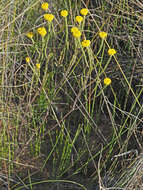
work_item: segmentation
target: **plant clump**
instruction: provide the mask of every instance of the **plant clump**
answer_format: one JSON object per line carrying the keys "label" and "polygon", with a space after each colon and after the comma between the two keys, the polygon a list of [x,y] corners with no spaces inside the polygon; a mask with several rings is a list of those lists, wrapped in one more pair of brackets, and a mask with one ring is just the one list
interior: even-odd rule
{"label": "plant clump", "polygon": [[[125,188],[129,187],[136,188],[134,184],[129,182],[134,178],[136,169],[140,171],[138,166],[142,167],[140,153],[143,147],[142,108],[142,98],[143,92],[141,75],[134,75],[142,72],[142,64],[140,63],[142,56],[142,32],[141,13],[139,4],[130,2],[122,1],[118,3],[103,0],[102,2],[85,0],[83,1],[58,1],[56,0],[51,3],[46,1],[30,0],[28,1],[22,1],[19,5],[17,0],[14,5],[3,2],[0,9],[1,20],[2,26],[0,39],[1,43],[0,52],[1,67],[0,78],[1,93],[0,122],[0,145],[1,149],[0,154],[1,159],[0,164],[2,172],[6,177],[1,176],[0,182],[7,185],[8,189],[36,188],[40,190],[39,184],[46,184],[49,189],[63,189],[63,184],[66,183],[65,190],[69,188],[70,184],[74,185],[74,189],[80,188],[84,189]],[[38,175],[42,175],[38,182],[34,180]],[[99,182],[95,185],[92,181]],[[9,179],[14,176],[14,180]]]}

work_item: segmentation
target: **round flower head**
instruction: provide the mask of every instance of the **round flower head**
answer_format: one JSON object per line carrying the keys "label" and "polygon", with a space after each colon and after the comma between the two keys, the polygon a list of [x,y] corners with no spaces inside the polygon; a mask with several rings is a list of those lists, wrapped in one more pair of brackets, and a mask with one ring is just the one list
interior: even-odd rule
{"label": "round flower head", "polygon": [[91,42],[89,41],[91,40],[83,40],[81,43],[83,47],[89,47]]}
{"label": "round flower head", "polygon": [[43,2],[45,3],[42,3],[41,8],[46,11],[48,10],[49,4],[47,2]]}
{"label": "round flower head", "polygon": [[25,59],[26,63],[29,63],[30,61],[30,57],[26,57]]}
{"label": "round flower head", "polygon": [[72,27],[71,30],[72,33],[80,30],[76,27]]}
{"label": "round flower head", "polygon": [[107,37],[107,33],[105,32],[99,32],[99,34],[100,38],[105,39]]}
{"label": "round flower head", "polygon": [[112,56],[116,54],[116,50],[114,49],[109,49],[108,52],[109,55]]}
{"label": "round flower head", "polygon": [[37,70],[38,69],[40,69],[40,64],[38,62],[36,65]]}
{"label": "round flower head", "polygon": [[79,38],[81,36],[81,32],[79,30],[77,31],[72,33],[75,38]]}
{"label": "round flower head", "polygon": [[84,8],[80,10],[81,15],[86,16],[88,13],[89,12],[88,9]]}
{"label": "round flower head", "polygon": [[76,15],[75,20],[79,23],[83,21],[83,17],[81,16],[77,16]]}
{"label": "round flower head", "polygon": [[54,20],[54,15],[52,14],[44,14],[44,19],[47,21],[52,22],[53,18]]}
{"label": "round flower head", "polygon": [[76,27],[72,27],[71,30],[72,33],[75,38],[79,38],[81,35],[81,34],[80,30]]}
{"label": "round flower head", "polygon": [[45,28],[46,27],[39,27],[37,30],[37,31],[43,38],[47,33],[47,32]]}
{"label": "round flower head", "polygon": [[107,78],[104,79],[104,85],[108,85],[107,86],[111,84],[111,79],[107,77]]}
{"label": "round flower head", "polygon": [[67,17],[68,15],[68,11],[66,10],[62,10],[60,13],[62,17]]}
{"label": "round flower head", "polygon": [[32,39],[34,35],[33,32],[29,32],[25,35],[29,38]]}

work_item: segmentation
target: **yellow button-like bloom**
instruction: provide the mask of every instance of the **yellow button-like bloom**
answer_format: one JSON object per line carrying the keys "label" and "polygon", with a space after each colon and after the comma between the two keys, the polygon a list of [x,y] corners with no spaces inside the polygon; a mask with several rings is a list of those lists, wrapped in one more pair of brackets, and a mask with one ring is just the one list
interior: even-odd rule
{"label": "yellow button-like bloom", "polygon": [[75,38],[79,38],[81,36],[81,32],[79,30],[77,31],[72,33]]}
{"label": "yellow button-like bloom", "polygon": [[61,16],[63,17],[67,17],[68,15],[68,11],[66,10],[62,10],[60,13]]}
{"label": "yellow button-like bloom", "polygon": [[80,10],[81,15],[86,16],[88,13],[89,12],[88,9],[84,8]]}
{"label": "yellow button-like bloom", "polygon": [[29,38],[32,39],[34,35],[33,32],[29,32],[25,35]]}
{"label": "yellow button-like bloom", "polygon": [[37,70],[38,69],[40,69],[40,64],[38,62],[36,65]]}
{"label": "yellow button-like bloom", "polygon": [[105,32],[99,32],[99,34],[100,38],[105,39],[107,37],[107,33]]}
{"label": "yellow button-like bloom", "polygon": [[89,41],[91,40],[83,40],[81,43],[83,47],[89,47],[91,42]]}
{"label": "yellow button-like bloom", "polygon": [[104,85],[110,85],[111,83],[111,79],[107,77],[107,78],[104,79]]}
{"label": "yellow button-like bloom", "polygon": [[75,38],[79,38],[81,35],[81,34],[80,30],[76,27],[72,27],[71,30],[72,33]]}
{"label": "yellow button-like bloom", "polygon": [[71,30],[72,33],[80,30],[76,27],[72,27]]}
{"label": "yellow button-like bloom", "polygon": [[26,63],[29,63],[30,61],[30,57],[26,57],[25,59]]}
{"label": "yellow button-like bloom", "polygon": [[81,16],[76,16],[75,20],[79,23],[83,21],[83,17]]}
{"label": "yellow button-like bloom", "polygon": [[53,18],[54,20],[54,15],[52,14],[44,14],[44,19],[47,21],[52,22]]}
{"label": "yellow button-like bloom", "polygon": [[108,52],[109,55],[112,56],[116,54],[117,53],[115,49],[109,49]]}
{"label": "yellow button-like bloom", "polygon": [[46,11],[48,10],[49,4],[47,2],[43,2],[45,3],[42,3],[41,8]]}
{"label": "yellow button-like bloom", "polygon": [[45,28],[46,27],[39,27],[37,30],[37,31],[43,38],[47,33],[47,32]]}

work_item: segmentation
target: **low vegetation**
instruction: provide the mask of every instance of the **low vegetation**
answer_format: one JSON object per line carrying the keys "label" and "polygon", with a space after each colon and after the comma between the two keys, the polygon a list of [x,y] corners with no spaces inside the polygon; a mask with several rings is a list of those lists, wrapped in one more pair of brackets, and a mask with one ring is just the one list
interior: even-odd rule
{"label": "low vegetation", "polygon": [[129,0],[131,1],[85,0],[78,1],[66,0],[43,1],[37,0],[6,1],[0,2],[0,93],[0,164],[1,168],[0,177],[0,187],[10,190],[31,189],[82,189],[86,190],[97,189],[140,189],[143,185],[143,152],[143,103],[142,99],[143,91],[142,77],[143,61],[143,13],[142,15],[143,5],[140,1]]}

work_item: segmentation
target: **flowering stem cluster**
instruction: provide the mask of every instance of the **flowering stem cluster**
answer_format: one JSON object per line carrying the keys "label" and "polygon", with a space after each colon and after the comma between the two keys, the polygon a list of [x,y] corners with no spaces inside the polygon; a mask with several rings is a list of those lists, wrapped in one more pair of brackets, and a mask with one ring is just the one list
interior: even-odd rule
{"label": "flowering stem cluster", "polygon": [[[88,38],[87,40],[86,37],[84,33],[84,28],[86,16],[89,14],[89,10],[85,8],[84,8],[80,10],[80,15],[75,16],[75,21],[77,25],[78,26],[73,26],[71,29],[72,36],[74,37],[75,41],[75,47],[76,49],[80,47],[86,66],[89,70],[88,74],[89,76],[93,69],[97,69],[94,63],[95,61],[95,57],[93,51],[91,47],[91,42]],[[40,51],[36,48],[39,53],[38,62],[35,66],[39,71],[41,67],[40,63],[43,59],[48,58],[47,51],[50,38],[51,37],[56,36],[54,29],[53,21],[55,18],[54,14],[48,13],[49,8],[49,4],[47,2],[43,2],[45,3],[42,3],[41,8],[46,12],[43,16],[44,20],[46,20],[48,25],[48,31],[45,26],[42,26],[37,28],[37,32],[42,38],[42,47]],[[67,19],[69,14],[67,10],[61,10],[60,12],[60,16],[63,17],[64,22],[65,26],[65,35],[66,49],[69,50],[69,30],[68,21]],[[96,59],[100,54],[102,59],[103,58],[105,51],[104,52],[105,47],[105,43],[107,38],[107,33],[103,31],[99,31],[99,36],[101,39],[101,43],[99,49],[96,54]],[[109,58],[105,66],[103,68],[102,64],[102,61],[98,61],[99,68],[98,73],[99,76],[105,72],[110,62],[112,57],[116,54],[116,50],[112,48],[109,48],[108,51]],[[27,37],[32,40],[33,44],[35,44],[34,39],[34,34],[33,32],[29,32],[28,34],[27,32]],[[27,57],[26,60],[27,63],[30,62],[30,58]],[[109,85],[109,83],[105,85]],[[52,26],[52,31],[51,29]]]}

